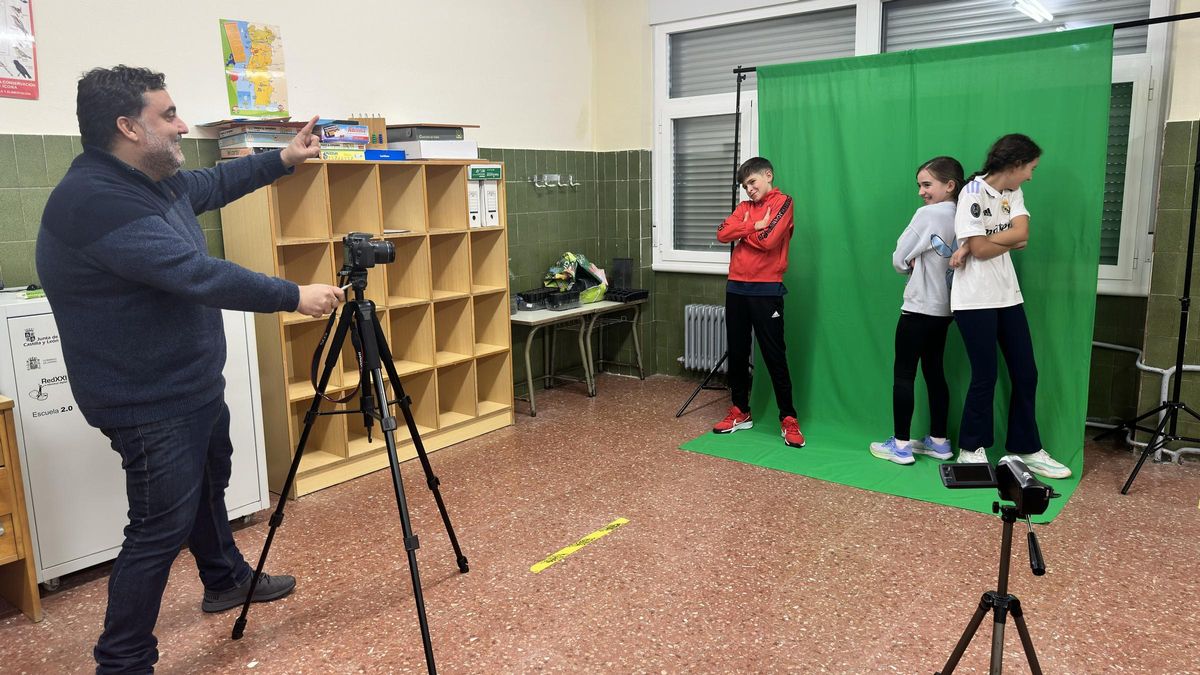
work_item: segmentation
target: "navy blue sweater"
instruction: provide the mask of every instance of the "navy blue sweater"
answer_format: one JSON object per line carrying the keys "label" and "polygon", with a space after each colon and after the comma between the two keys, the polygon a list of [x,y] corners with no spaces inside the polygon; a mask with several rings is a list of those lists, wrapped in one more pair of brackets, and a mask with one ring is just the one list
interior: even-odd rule
{"label": "navy blue sweater", "polygon": [[288,173],[277,152],[250,156],[199,171],[181,171],[159,183],[104,150],[87,146],[48,198],[35,251],[38,275],[54,312],[72,390],[85,419],[94,427],[107,428],[144,424],[191,412],[223,395],[226,348],[220,309],[267,312],[296,309],[300,297],[296,283],[263,275],[210,255],[196,214],[222,206]]}

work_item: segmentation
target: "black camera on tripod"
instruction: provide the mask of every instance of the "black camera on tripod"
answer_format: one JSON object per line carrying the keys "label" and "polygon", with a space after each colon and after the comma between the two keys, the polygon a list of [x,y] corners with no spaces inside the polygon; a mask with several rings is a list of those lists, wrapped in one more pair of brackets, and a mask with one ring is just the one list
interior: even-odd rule
{"label": "black camera on tripod", "polygon": [[942,482],[948,488],[997,488],[1001,499],[1015,504],[1018,514],[1022,517],[1043,514],[1048,507],[1050,499],[1058,495],[1049,486],[1035,478],[1026,465],[1016,455],[1007,455],[1000,459],[994,470],[990,464],[944,464],[940,467]]}
{"label": "black camera on tripod", "polygon": [[388,264],[395,261],[395,247],[392,242],[384,240],[375,240],[370,233],[353,232],[343,237],[344,257],[343,255],[344,267],[353,270],[360,270],[369,268],[379,264]]}

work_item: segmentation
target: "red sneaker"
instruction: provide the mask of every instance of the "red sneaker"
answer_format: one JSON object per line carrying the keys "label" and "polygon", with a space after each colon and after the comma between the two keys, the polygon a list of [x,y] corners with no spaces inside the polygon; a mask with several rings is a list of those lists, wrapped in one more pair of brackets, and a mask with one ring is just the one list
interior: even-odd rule
{"label": "red sneaker", "polygon": [[727,416],[713,427],[713,433],[720,434],[727,434],[739,430],[753,428],[753,422],[749,413],[742,411],[738,406],[731,406]]}
{"label": "red sneaker", "polygon": [[805,444],[805,438],[799,428],[797,419],[789,416],[781,419],[781,434],[786,445],[797,448],[802,448]]}

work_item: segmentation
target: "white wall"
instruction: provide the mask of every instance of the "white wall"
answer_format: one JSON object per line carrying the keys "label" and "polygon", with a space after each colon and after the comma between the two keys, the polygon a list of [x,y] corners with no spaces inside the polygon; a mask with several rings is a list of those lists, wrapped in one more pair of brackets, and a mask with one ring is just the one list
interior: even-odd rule
{"label": "white wall", "polygon": [[290,106],[294,116],[318,114],[329,117],[365,112],[383,113],[390,121],[439,121],[480,124],[469,136],[484,146],[592,150],[592,32],[588,22],[588,0],[457,0],[435,3],[406,0],[359,0],[342,5],[314,0],[207,0],[203,2],[34,0],[41,100],[0,99],[0,133],[78,134],[74,111],[76,82],[86,69],[123,63],[162,70],[183,118],[192,124],[228,117],[220,50],[219,18],[247,19],[279,26],[284,40]]}
{"label": "white wall", "polygon": [[[1200,119],[1200,19],[1192,19],[1175,23],[1174,38],[1171,54],[1171,77],[1170,100],[1168,108],[1168,121],[1192,121]],[[1178,0],[1174,12],[1180,14],[1200,11],[1200,0]]]}
{"label": "white wall", "polygon": [[648,19],[649,0],[591,0],[589,10],[593,36],[593,94],[594,150],[601,151],[651,148],[653,129],[653,70],[652,33]]}

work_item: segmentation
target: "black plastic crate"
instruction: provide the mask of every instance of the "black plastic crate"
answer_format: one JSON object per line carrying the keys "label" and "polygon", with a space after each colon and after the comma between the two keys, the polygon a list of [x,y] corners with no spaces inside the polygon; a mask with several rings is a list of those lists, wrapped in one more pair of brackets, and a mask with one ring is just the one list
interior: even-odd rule
{"label": "black plastic crate", "polygon": [[567,291],[563,292],[553,292],[548,296],[547,301],[546,308],[552,310],[564,310],[581,306],[580,295],[580,291]]}
{"label": "black plastic crate", "polygon": [[550,288],[537,288],[521,292],[517,294],[517,300],[518,310],[529,311],[544,309],[547,307],[547,300],[554,290]]}
{"label": "black plastic crate", "polygon": [[629,302],[647,298],[649,294],[649,289],[619,288],[610,288],[606,290],[605,299],[618,302]]}

